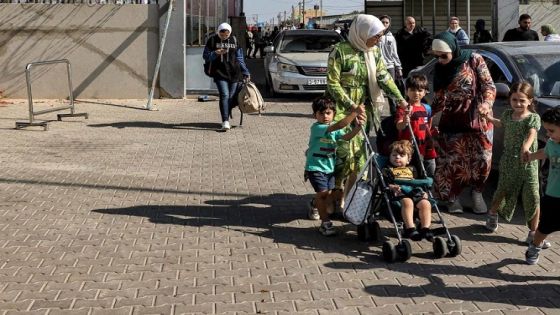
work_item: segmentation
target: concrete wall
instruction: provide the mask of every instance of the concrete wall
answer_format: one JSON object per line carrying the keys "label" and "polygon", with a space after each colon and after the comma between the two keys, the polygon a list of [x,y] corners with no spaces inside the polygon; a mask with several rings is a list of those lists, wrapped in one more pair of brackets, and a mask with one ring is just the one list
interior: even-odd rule
{"label": "concrete wall", "polygon": [[[25,67],[29,62],[67,58],[72,64],[72,77],[75,98],[147,98],[159,47],[158,28],[159,18],[157,5],[113,5],[91,6],[80,4],[0,4],[0,89],[6,98],[26,98]],[[65,70],[64,66],[41,66],[32,69],[33,93],[34,98],[65,98],[68,94]]]}
{"label": "concrete wall", "polygon": [[[184,1],[173,1],[173,8],[166,40],[164,46],[160,70],[159,82],[162,96],[176,98],[183,98],[185,95],[185,40],[185,27],[184,23],[185,15],[185,10]],[[169,6],[167,1],[160,1],[161,10],[162,14],[160,18],[160,40],[163,36]],[[201,59],[198,64],[202,64]],[[154,71],[150,69],[150,74]]]}
{"label": "concrete wall", "polygon": [[501,41],[508,29],[514,28],[518,26],[518,21],[520,13],[519,4],[519,0],[496,0],[496,7],[497,15],[496,13],[497,23],[497,32],[493,33],[495,41]]}

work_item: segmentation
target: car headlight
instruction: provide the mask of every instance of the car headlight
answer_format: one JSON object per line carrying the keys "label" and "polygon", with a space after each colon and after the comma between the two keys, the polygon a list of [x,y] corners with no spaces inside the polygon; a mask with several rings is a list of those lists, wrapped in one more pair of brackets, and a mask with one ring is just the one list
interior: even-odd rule
{"label": "car headlight", "polygon": [[293,72],[297,73],[299,72],[296,66],[294,65],[278,62],[277,64],[277,68],[278,72]]}

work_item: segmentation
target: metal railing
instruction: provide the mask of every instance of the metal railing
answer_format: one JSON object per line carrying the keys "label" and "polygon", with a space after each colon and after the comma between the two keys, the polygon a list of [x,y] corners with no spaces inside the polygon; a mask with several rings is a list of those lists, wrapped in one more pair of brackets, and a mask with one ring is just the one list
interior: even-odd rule
{"label": "metal railing", "polygon": [[[21,129],[22,127],[33,126],[42,126],[44,130],[48,130],[48,121],[35,121],[35,116],[62,110],[70,109],[70,114],[57,114],[57,120],[61,121],[63,117],[76,117],[81,116],[88,120],[88,113],[75,113],[73,90],[71,79],[71,67],[70,62],[66,59],[62,59],[60,60],[53,60],[34,62],[27,64],[26,69],[26,78],[28,99],[29,111],[29,122],[16,122],[16,129]],[[31,82],[32,84],[31,75],[31,70],[33,66],[57,64],[60,63],[64,63],[66,64],[69,93],[69,105],[52,108],[38,111],[34,111],[33,104],[33,100]]]}
{"label": "metal railing", "polygon": [[0,3],[6,3],[4,4],[10,3],[15,4],[19,3],[36,4],[83,4],[94,5],[99,4],[97,5],[112,4],[122,5],[129,4],[157,4],[159,0],[0,0]]}

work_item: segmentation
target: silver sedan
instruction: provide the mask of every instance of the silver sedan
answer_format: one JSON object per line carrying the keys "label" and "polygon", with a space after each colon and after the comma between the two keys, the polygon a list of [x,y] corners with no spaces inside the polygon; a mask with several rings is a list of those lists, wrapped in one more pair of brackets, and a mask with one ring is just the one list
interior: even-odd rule
{"label": "silver sedan", "polygon": [[265,47],[266,56],[264,62],[267,89],[270,95],[308,93],[323,93],[326,88],[326,76],[328,56],[334,45],[344,39],[336,32],[331,30],[287,30],[279,34],[275,39],[272,45]]}

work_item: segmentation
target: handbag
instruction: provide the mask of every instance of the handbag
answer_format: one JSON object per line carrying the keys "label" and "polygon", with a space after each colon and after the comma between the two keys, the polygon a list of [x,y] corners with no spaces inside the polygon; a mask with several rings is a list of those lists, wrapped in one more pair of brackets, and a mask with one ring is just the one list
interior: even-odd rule
{"label": "handbag", "polygon": [[360,179],[352,188],[347,196],[343,213],[344,217],[351,223],[355,225],[359,225],[363,224],[366,220],[371,208],[372,202],[373,188],[370,182],[362,179]]}

